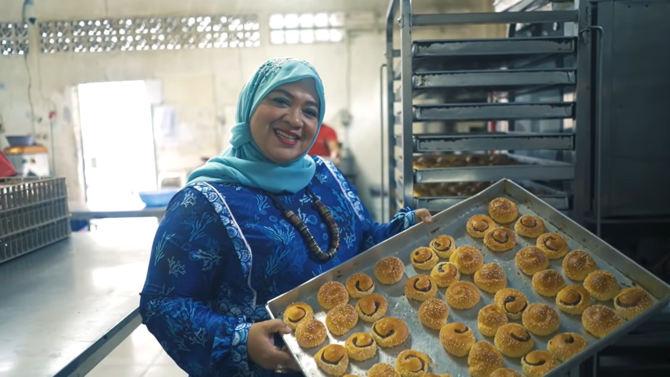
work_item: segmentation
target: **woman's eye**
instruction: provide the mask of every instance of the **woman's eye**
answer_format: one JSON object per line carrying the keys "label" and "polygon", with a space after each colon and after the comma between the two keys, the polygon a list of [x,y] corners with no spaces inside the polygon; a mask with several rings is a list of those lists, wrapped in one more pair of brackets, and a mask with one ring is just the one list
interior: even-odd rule
{"label": "woman's eye", "polygon": [[313,117],[316,117],[317,115],[316,111],[309,109],[308,109],[304,111],[306,115]]}
{"label": "woman's eye", "polygon": [[274,102],[277,104],[282,105],[287,105],[289,104],[287,100],[285,98],[277,97],[278,98],[274,98],[273,101]]}

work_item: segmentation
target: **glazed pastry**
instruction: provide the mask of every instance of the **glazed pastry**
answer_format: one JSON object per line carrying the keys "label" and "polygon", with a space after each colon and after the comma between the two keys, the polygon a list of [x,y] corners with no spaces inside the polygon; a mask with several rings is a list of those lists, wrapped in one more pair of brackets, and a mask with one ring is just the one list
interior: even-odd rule
{"label": "glazed pastry", "polygon": [[535,291],[541,295],[547,297],[555,297],[559,291],[565,287],[566,285],[565,281],[561,274],[555,270],[547,269],[534,274],[532,280],[532,285]]}
{"label": "glazed pastry", "polygon": [[569,279],[577,281],[582,281],[586,278],[588,274],[597,270],[597,264],[591,256],[582,250],[573,250],[566,255],[562,262],[563,271]]}
{"label": "glazed pastry", "polygon": [[375,265],[374,274],[377,279],[383,284],[389,285],[394,284],[400,281],[404,275],[405,269],[403,262],[399,259],[395,257],[387,257],[382,259]]}
{"label": "glazed pastry", "polygon": [[345,342],[345,347],[347,351],[349,358],[356,361],[364,361],[373,358],[377,351],[377,346],[373,338],[368,333],[354,333]]}
{"label": "glazed pastry", "polygon": [[286,325],[295,330],[301,322],[309,320],[313,318],[313,309],[308,305],[304,303],[294,303],[289,306],[285,311],[283,320]]}
{"label": "glazed pastry", "polygon": [[501,326],[496,333],[494,340],[495,345],[502,354],[509,357],[521,357],[531,351],[534,346],[534,341],[527,329],[520,325],[515,323],[508,323],[508,324]]}
{"label": "glazed pastry", "polygon": [[496,226],[495,222],[489,217],[485,215],[479,214],[471,217],[466,224],[466,230],[469,235],[475,238],[483,238],[488,231]]}
{"label": "glazed pastry", "polygon": [[584,281],[584,286],[596,300],[605,301],[612,299],[619,294],[619,285],[615,276],[608,272],[603,270],[598,270],[588,274]]}
{"label": "glazed pastry", "polygon": [[410,256],[410,261],[415,268],[419,270],[431,270],[437,263],[439,261],[437,256],[434,251],[430,248],[426,247],[419,247],[412,252]]}
{"label": "glazed pastry", "polygon": [[560,319],[558,314],[555,309],[548,305],[540,303],[534,303],[529,305],[522,315],[522,323],[525,328],[533,334],[540,336],[547,336],[557,331],[560,326]]}
{"label": "glazed pastry", "polygon": [[340,376],[344,375],[349,364],[349,360],[347,352],[344,346],[336,344],[331,344],[324,347],[317,352],[314,358],[318,367],[331,376]]}
{"label": "glazed pastry", "polygon": [[351,305],[345,304],[337,306],[329,311],[326,318],[326,325],[331,333],[336,336],[340,336],[345,334],[355,327],[358,322],[359,317],[356,310]]}
{"label": "glazed pastry", "polygon": [[554,233],[546,233],[539,236],[536,241],[536,246],[546,253],[549,259],[559,259],[566,255],[568,251],[568,247],[567,243],[564,238]]}
{"label": "glazed pastry", "polygon": [[554,355],[554,357],[563,362],[565,362],[577,354],[586,349],[588,345],[585,339],[581,335],[574,333],[561,333],[553,337],[547,344],[547,350]]}
{"label": "glazed pastry", "polygon": [[595,305],[586,309],[582,314],[582,324],[585,329],[594,336],[600,338],[604,337],[620,327],[623,323],[621,317],[615,312],[607,307],[600,305]]}
{"label": "glazed pastry", "polygon": [[614,306],[616,311],[623,317],[628,320],[630,320],[634,318],[651,307],[652,307],[654,303],[649,294],[644,290],[638,287],[636,287],[623,289],[614,299]]}
{"label": "glazed pastry", "polygon": [[460,273],[468,275],[472,274],[481,268],[483,264],[483,258],[481,254],[477,249],[473,247],[468,245],[464,245],[456,249],[450,258],[450,262],[452,263],[459,269]]}
{"label": "glazed pastry", "polygon": [[493,373],[491,373],[489,377],[523,377],[522,375],[515,371],[510,369],[504,368],[503,368],[495,370]]}
{"label": "glazed pastry", "polygon": [[507,281],[505,273],[502,267],[496,263],[490,263],[482,266],[474,275],[474,283],[481,289],[490,293],[494,293],[506,287]]}
{"label": "glazed pastry", "polygon": [[436,253],[438,257],[443,258],[449,258],[455,249],[456,245],[455,240],[451,236],[445,235],[440,235],[435,238],[430,242],[429,247]]}
{"label": "glazed pastry", "polygon": [[549,267],[549,259],[544,251],[536,247],[525,247],[518,252],[515,257],[515,263],[522,272],[527,275],[532,276],[536,273],[546,269]]}
{"label": "glazed pastry", "polygon": [[365,274],[361,273],[355,273],[347,280],[346,284],[346,288],[351,298],[360,298],[368,294],[372,294],[375,288],[373,279],[369,276]]}
{"label": "glazed pastry", "polygon": [[529,238],[536,238],[543,234],[545,230],[545,224],[539,217],[526,215],[520,218],[515,224],[514,231],[521,236]]}
{"label": "glazed pastry", "polygon": [[556,305],[560,310],[570,314],[581,315],[585,309],[589,307],[591,303],[591,297],[588,291],[580,285],[572,285],[562,289],[556,296]]}
{"label": "glazed pastry", "polygon": [[510,230],[506,228],[498,227],[487,233],[484,238],[484,243],[491,251],[498,252],[502,252],[510,250],[516,245],[516,237],[514,233]]}
{"label": "glazed pastry", "polygon": [[477,323],[479,331],[485,336],[494,336],[500,327],[508,323],[508,319],[507,316],[503,310],[494,304],[486,305],[478,312]]}
{"label": "glazed pastry", "polygon": [[522,358],[521,362],[524,373],[529,377],[542,377],[554,369],[558,366],[558,362],[550,352],[537,350],[529,353]]}
{"label": "glazed pastry", "polygon": [[515,203],[505,198],[499,197],[501,198],[496,198],[491,201],[488,208],[489,214],[494,221],[505,224],[510,223],[517,219],[518,215],[518,209]]}
{"label": "glazed pastry", "polygon": [[401,320],[397,318],[389,317],[378,320],[378,321],[373,324],[371,332],[372,336],[380,347],[388,348],[398,346],[408,339],[409,335],[409,331],[407,325]]}
{"label": "glazed pastry", "polygon": [[430,276],[424,275],[415,275],[407,280],[405,287],[405,294],[408,299],[412,299],[420,301],[424,301],[430,298],[434,298],[437,293],[437,285]]}
{"label": "glazed pastry", "polygon": [[494,303],[505,312],[509,319],[520,319],[523,311],[528,307],[528,301],[525,295],[521,292],[515,289],[510,288],[506,288],[497,292],[494,297]]}
{"label": "glazed pastry", "polygon": [[447,301],[451,307],[462,310],[474,307],[480,300],[481,296],[475,285],[471,283],[463,281],[459,281],[447,287],[446,296]]}
{"label": "glazed pastry", "polygon": [[431,298],[422,303],[419,309],[418,316],[422,324],[429,328],[436,330],[439,330],[446,324],[449,311],[447,304],[442,300]]}
{"label": "glazed pastry", "polygon": [[391,365],[384,363],[379,363],[374,365],[369,369],[367,373],[367,377],[402,377]]}
{"label": "glazed pastry", "polygon": [[329,310],[340,304],[344,304],[348,303],[349,299],[349,294],[346,289],[344,285],[338,282],[331,281],[326,283],[321,286],[318,292],[317,297],[319,303],[324,309]]}
{"label": "glazed pastry", "polygon": [[500,352],[491,344],[485,341],[479,341],[473,345],[468,357],[469,374],[473,377],[489,377],[494,371],[503,367],[504,361]]}
{"label": "glazed pastry", "polygon": [[326,326],[321,322],[315,319],[311,319],[301,323],[296,329],[295,335],[297,343],[303,348],[309,349],[317,347],[326,340],[327,336]]}
{"label": "glazed pastry", "polygon": [[451,377],[451,375],[445,374],[439,375],[432,373],[427,373],[423,376],[426,377]]}
{"label": "glazed pastry", "polygon": [[386,314],[388,308],[388,304],[386,299],[382,296],[374,293],[369,295],[365,296],[358,301],[355,308],[361,320],[368,322],[374,322],[378,320]]}
{"label": "glazed pastry", "polygon": [[430,358],[426,355],[418,351],[410,350],[405,350],[400,353],[396,359],[396,369],[398,370],[402,377],[422,377],[427,373],[430,363]]}
{"label": "glazed pastry", "polygon": [[439,338],[442,345],[447,352],[455,356],[460,357],[467,356],[475,342],[475,336],[469,327],[462,323],[451,323],[442,327],[439,334]]}
{"label": "glazed pastry", "polygon": [[460,280],[460,273],[457,267],[453,263],[447,262],[440,262],[433,268],[430,274],[437,286],[441,288],[445,288],[456,281]]}

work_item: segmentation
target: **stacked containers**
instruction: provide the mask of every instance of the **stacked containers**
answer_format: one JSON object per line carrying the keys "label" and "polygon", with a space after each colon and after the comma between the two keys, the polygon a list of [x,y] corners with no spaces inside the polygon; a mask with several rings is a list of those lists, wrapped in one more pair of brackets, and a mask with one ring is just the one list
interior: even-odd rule
{"label": "stacked containers", "polygon": [[9,178],[0,180],[0,263],[1,263],[69,237],[71,232],[69,222],[69,213],[65,178]]}

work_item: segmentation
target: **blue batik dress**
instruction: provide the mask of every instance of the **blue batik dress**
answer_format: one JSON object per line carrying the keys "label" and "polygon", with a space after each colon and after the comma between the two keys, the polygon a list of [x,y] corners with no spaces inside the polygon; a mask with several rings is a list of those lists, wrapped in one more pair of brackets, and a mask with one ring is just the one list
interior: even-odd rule
{"label": "blue batik dress", "polygon": [[[274,372],[262,369],[250,361],[247,354],[247,336],[252,323],[269,319],[264,305],[273,298],[340,264],[376,244],[410,227],[415,221],[413,212],[404,208],[387,224],[376,224],[361,202],[354,187],[350,185],[335,166],[317,157],[315,174],[308,187],[330,210],[340,229],[340,245],[337,255],[324,265],[309,259],[307,246],[295,228],[291,226],[268,196],[261,191],[236,184],[194,183],[181,190],[172,200],[158,229],[153,246],[145,285],[141,294],[140,312],[144,323],[175,362],[191,376],[274,376]],[[294,194],[276,195],[283,205],[297,213],[313,235],[322,250],[327,250],[329,243],[328,229],[313,206],[309,196],[304,189]]]}

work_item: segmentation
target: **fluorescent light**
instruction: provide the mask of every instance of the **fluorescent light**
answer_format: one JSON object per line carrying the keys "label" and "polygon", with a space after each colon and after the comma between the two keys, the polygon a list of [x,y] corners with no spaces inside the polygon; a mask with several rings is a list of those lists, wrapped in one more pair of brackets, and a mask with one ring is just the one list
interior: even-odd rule
{"label": "fluorescent light", "polygon": [[311,14],[302,14],[299,20],[300,28],[313,28],[314,24],[314,16]]}
{"label": "fluorescent light", "polygon": [[338,42],[342,41],[343,37],[341,30],[335,29],[331,29],[330,32],[330,41],[333,42]]}
{"label": "fluorescent light", "polygon": [[296,30],[289,30],[285,32],[286,43],[290,44],[294,44],[299,42],[299,32]]}
{"label": "fluorescent light", "polygon": [[327,27],[328,25],[328,14],[326,13],[319,13],[314,16],[314,23],[316,27]]}

